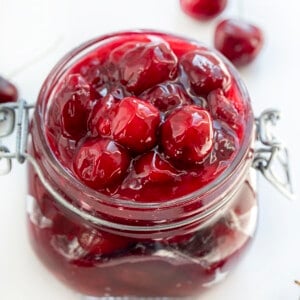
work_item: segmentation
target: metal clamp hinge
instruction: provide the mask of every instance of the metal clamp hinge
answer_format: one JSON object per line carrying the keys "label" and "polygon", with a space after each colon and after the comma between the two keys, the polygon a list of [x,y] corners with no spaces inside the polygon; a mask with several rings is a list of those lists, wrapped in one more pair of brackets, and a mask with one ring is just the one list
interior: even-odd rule
{"label": "metal clamp hinge", "polygon": [[[19,163],[23,163],[26,158],[27,145],[29,121],[29,110],[35,106],[33,105],[29,105],[25,100],[21,99],[16,103],[6,103],[0,104],[0,175],[8,174],[11,170],[12,166],[12,159],[16,159]],[[2,139],[10,135],[14,132],[16,127],[16,139],[15,148],[13,152],[7,146],[2,143]]]}
{"label": "metal clamp hinge", "polygon": [[265,178],[285,196],[290,199],[294,199],[295,197],[292,188],[290,172],[288,150],[281,141],[280,142],[274,132],[277,123],[280,118],[280,111],[270,109],[263,112],[256,120],[256,140],[258,145],[256,148],[253,163],[253,167],[261,172]]}

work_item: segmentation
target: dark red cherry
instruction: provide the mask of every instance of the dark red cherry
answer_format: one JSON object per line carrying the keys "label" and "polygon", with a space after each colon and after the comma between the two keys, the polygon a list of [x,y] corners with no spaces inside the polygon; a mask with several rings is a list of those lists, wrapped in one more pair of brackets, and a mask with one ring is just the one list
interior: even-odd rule
{"label": "dark red cherry", "polygon": [[156,143],[157,137],[157,131],[160,121],[159,111],[151,104],[139,99],[132,97],[127,97],[120,101],[116,109],[116,113],[111,124],[111,128],[113,139],[134,152],[144,152],[152,148]]}
{"label": "dark red cherry", "polygon": [[161,128],[161,143],[166,154],[171,157],[171,158],[193,163],[202,162],[207,155],[211,151],[213,144],[213,136],[212,121],[209,112],[195,105],[188,105],[190,106],[185,106],[180,109],[175,111],[168,116]]}
{"label": "dark red cherry", "polygon": [[247,110],[248,106],[244,96],[243,97],[241,89],[237,86],[236,82],[235,84],[232,84],[228,90],[224,94],[227,98],[231,100],[234,106],[239,113],[243,116],[244,116],[244,114]]}
{"label": "dark red cherry", "polygon": [[148,182],[156,182],[161,183],[173,180],[175,179],[177,174],[178,174],[177,170],[173,167],[171,163],[166,160],[158,153],[154,151],[151,151],[138,158],[134,165],[134,169],[138,177],[143,179]]}
{"label": "dark red cherry", "polygon": [[260,51],[263,45],[263,34],[260,28],[245,21],[241,20],[230,19],[226,19],[219,23],[216,28],[215,32],[214,41],[215,48],[221,52],[225,56],[233,63],[237,66],[241,66],[246,65],[251,62],[256,58]]}
{"label": "dark red cherry", "polygon": [[102,138],[85,141],[87,142],[80,146],[75,156],[73,164],[74,169],[79,179],[92,188],[98,189],[113,183],[121,178],[125,174],[130,162],[130,157],[125,149],[110,139]]}
{"label": "dark red cherry", "polygon": [[159,109],[162,113],[173,109],[180,106],[188,104],[192,104],[192,100],[189,97],[184,90],[184,88],[177,84],[169,83],[160,84],[146,91],[139,96],[140,98],[145,100],[149,102]]}
{"label": "dark red cherry", "polygon": [[173,79],[177,72],[177,58],[175,55],[166,43],[152,42],[154,43],[136,45],[136,47],[127,51],[123,56],[120,61],[119,67],[121,72],[121,82],[127,87],[128,91],[135,93],[136,95],[153,86],[164,81]]}
{"label": "dark red cherry", "polygon": [[186,54],[182,57],[180,62],[187,76],[191,86],[194,91],[199,95],[206,95],[213,90],[219,88],[226,90],[229,86],[231,81],[230,76],[226,67],[214,54],[209,52],[205,50],[196,50]]}
{"label": "dark red cherry", "polygon": [[95,97],[90,86],[81,75],[77,74],[70,74],[67,78],[57,96],[56,102],[60,104],[61,110],[61,122],[62,130],[64,135],[70,138],[78,139],[84,135],[87,129],[87,119],[91,104],[92,99]]}
{"label": "dark red cherry", "polygon": [[17,101],[18,96],[18,92],[16,87],[10,82],[6,79],[1,76],[0,77],[0,103],[9,102],[13,102]]}
{"label": "dark red cherry", "polygon": [[[128,52],[135,49],[137,47],[137,43],[135,42],[126,42],[117,47],[110,52],[108,60],[110,60],[108,61],[115,64],[119,64],[124,55]],[[143,42],[142,44],[144,44]]]}
{"label": "dark red cherry", "polygon": [[222,161],[230,161],[232,157],[232,155],[234,155],[238,148],[238,144],[237,139],[235,134],[233,134],[231,130],[224,126],[222,128],[221,126],[215,130],[215,146],[214,144],[215,151],[215,155],[218,159],[218,163]]}
{"label": "dark red cherry", "polygon": [[96,135],[105,136],[103,137],[112,135],[111,134],[111,123],[115,115],[116,108],[117,106],[117,102],[115,98],[110,94],[108,94],[108,95],[98,101],[94,107],[89,117],[88,123],[92,136],[98,136]]}
{"label": "dark red cherry", "polygon": [[212,116],[216,119],[222,120],[230,126],[236,133],[240,140],[241,138],[242,140],[244,128],[242,116],[237,110],[233,102],[229,98],[225,97],[222,90],[219,89],[212,92],[208,95],[208,102],[211,112]]}
{"label": "dark red cherry", "polygon": [[180,4],[183,11],[190,16],[196,19],[203,20],[208,20],[215,17],[222,12],[225,8],[227,4],[227,0],[180,0]]}

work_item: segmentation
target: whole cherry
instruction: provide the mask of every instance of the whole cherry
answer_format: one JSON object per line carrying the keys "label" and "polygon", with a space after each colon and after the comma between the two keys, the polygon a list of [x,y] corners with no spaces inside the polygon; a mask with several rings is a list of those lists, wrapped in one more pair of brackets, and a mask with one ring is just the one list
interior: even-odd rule
{"label": "whole cherry", "polygon": [[156,142],[157,129],[160,122],[159,110],[150,103],[144,101],[134,97],[126,97],[120,101],[116,109],[116,112],[111,124],[111,131],[113,139],[134,152],[140,153],[152,148]]}
{"label": "whole cherry", "polygon": [[195,163],[202,162],[211,150],[213,145],[213,134],[212,121],[209,112],[195,105],[187,105],[171,113],[161,127],[161,143],[165,153],[170,157],[174,159],[186,162]]}
{"label": "whole cherry", "polygon": [[0,103],[9,102],[14,102],[17,100],[18,96],[18,92],[16,87],[10,82],[6,79],[4,77],[0,76]]}
{"label": "whole cherry", "polygon": [[61,121],[62,131],[65,136],[77,139],[81,138],[86,132],[88,111],[90,110],[90,106],[91,102],[95,95],[93,93],[92,89],[82,76],[78,74],[72,74],[67,77],[65,82],[63,83],[62,87],[57,96],[57,101],[60,105],[61,115]]}
{"label": "whole cherry", "polygon": [[130,161],[130,157],[125,149],[111,140],[106,138],[97,138],[99,139],[88,140],[81,145],[77,151],[73,164],[75,172],[81,181],[82,181],[87,185],[95,189],[102,188],[116,181],[122,177],[128,168]]}
{"label": "whole cherry", "polygon": [[197,95],[206,95],[213,90],[220,88],[227,90],[230,85],[231,80],[227,69],[225,65],[212,53],[205,50],[197,50],[186,53],[181,59],[180,63],[182,66],[191,87]]}
{"label": "whole cherry", "polygon": [[214,44],[215,48],[221,52],[225,56],[234,64],[237,66],[243,66],[248,64],[256,58],[260,51],[263,45],[264,40],[262,32],[260,28],[247,22],[242,20],[232,19],[227,19],[220,22],[217,26],[215,31],[214,40]]}
{"label": "whole cherry", "polygon": [[180,0],[180,4],[183,11],[190,16],[196,19],[201,20],[208,20],[213,18],[220,14],[225,8],[227,4],[227,0]]}
{"label": "whole cherry", "polygon": [[171,163],[166,160],[158,153],[154,151],[151,151],[138,158],[134,165],[135,171],[138,177],[145,179],[145,181],[150,182],[156,182],[161,183],[170,181],[174,180],[177,175],[177,171]]}
{"label": "whole cherry", "polygon": [[242,139],[244,128],[241,115],[234,106],[234,102],[230,99],[226,97],[221,89],[218,89],[211,92],[208,96],[208,104],[210,108],[211,113],[214,118],[223,121],[229,125],[236,133],[238,137]]}

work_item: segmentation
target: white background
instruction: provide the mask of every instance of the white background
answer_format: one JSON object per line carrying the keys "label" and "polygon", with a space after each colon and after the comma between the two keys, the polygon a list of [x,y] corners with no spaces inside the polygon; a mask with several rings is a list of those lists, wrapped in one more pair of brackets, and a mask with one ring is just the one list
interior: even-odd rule
{"label": "white background", "polygon": [[[34,102],[43,80],[52,67],[62,55],[82,42],[98,35],[117,30],[140,28],[158,29],[172,32],[201,40],[210,45],[216,20],[208,23],[202,23],[192,20],[181,12],[177,0],[101,0],[50,0],[46,1],[32,0],[0,0],[0,74],[8,77],[16,83],[22,96],[30,102]],[[300,146],[300,92],[300,64],[299,60],[300,46],[300,2],[296,0],[244,0],[243,17],[261,26],[265,32],[266,44],[259,58],[250,66],[240,70],[250,93],[256,114],[268,107],[275,107],[281,110],[283,115],[279,132],[289,146],[291,155],[294,186],[299,196],[300,164],[299,152]],[[260,175],[259,182],[260,220],[257,235],[252,247],[243,261],[236,270],[226,281],[205,294],[201,299],[210,300],[298,300],[300,296],[300,287],[294,283],[295,278],[300,280],[300,200],[290,202],[278,193]],[[25,224],[25,208],[26,182],[25,167],[14,164],[13,172],[8,176],[0,178],[0,300],[79,300],[80,296],[69,290],[48,273],[35,257],[28,242]],[[236,17],[240,15],[238,0],[229,0],[229,7],[220,17]]]}

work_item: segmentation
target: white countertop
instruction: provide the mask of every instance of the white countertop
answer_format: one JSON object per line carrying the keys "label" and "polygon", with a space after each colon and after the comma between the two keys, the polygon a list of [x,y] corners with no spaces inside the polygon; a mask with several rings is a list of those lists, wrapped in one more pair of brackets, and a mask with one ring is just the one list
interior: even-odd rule
{"label": "white countertop", "polygon": [[[44,78],[59,58],[75,46],[93,37],[109,32],[123,29],[146,28],[168,31],[194,38],[211,45],[213,29],[216,22],[202,23],[194,21],[180,12],[178,0],[153,0],[149,1],[129,0],[84,0],[50,0],[46,1],[30,0],[0,0],[0,74],[8,77],[16,83],[20,90],[21,96],[30,102],[34,102]],[[292,172],[295,189],[299,196],[300,164],[299,152],[300,146],[300,95],[300,64],[299,60],[300,46],[300,2],[296,0],[244,0],[244,17],[260,25],[265,32],[266,44],[259,58],[250,66],[240,71],[250,92],[254,109],[257,114],[267,107],[275,107],[282,111],[283,118],[280,124],[279,132],[289,147],[290,151]],[[300,280],[300,200],[289,202],[260,176],[259,181],[260,220],[257,235],[251,249],[233,274],[224,282],[205,294],[205,300],[298,300],[300,296],[300,287],[294,283],[295,278]],[[36,258],[28,242],[25,224],[25,210],[26,180],[25,167],[15,164],[11,174],[0,179],[0,300],[79,300],[80,296],[69,290],[48,273]],[[238,17],[238,0],[229,0],[229,6],[222,16]]]}

